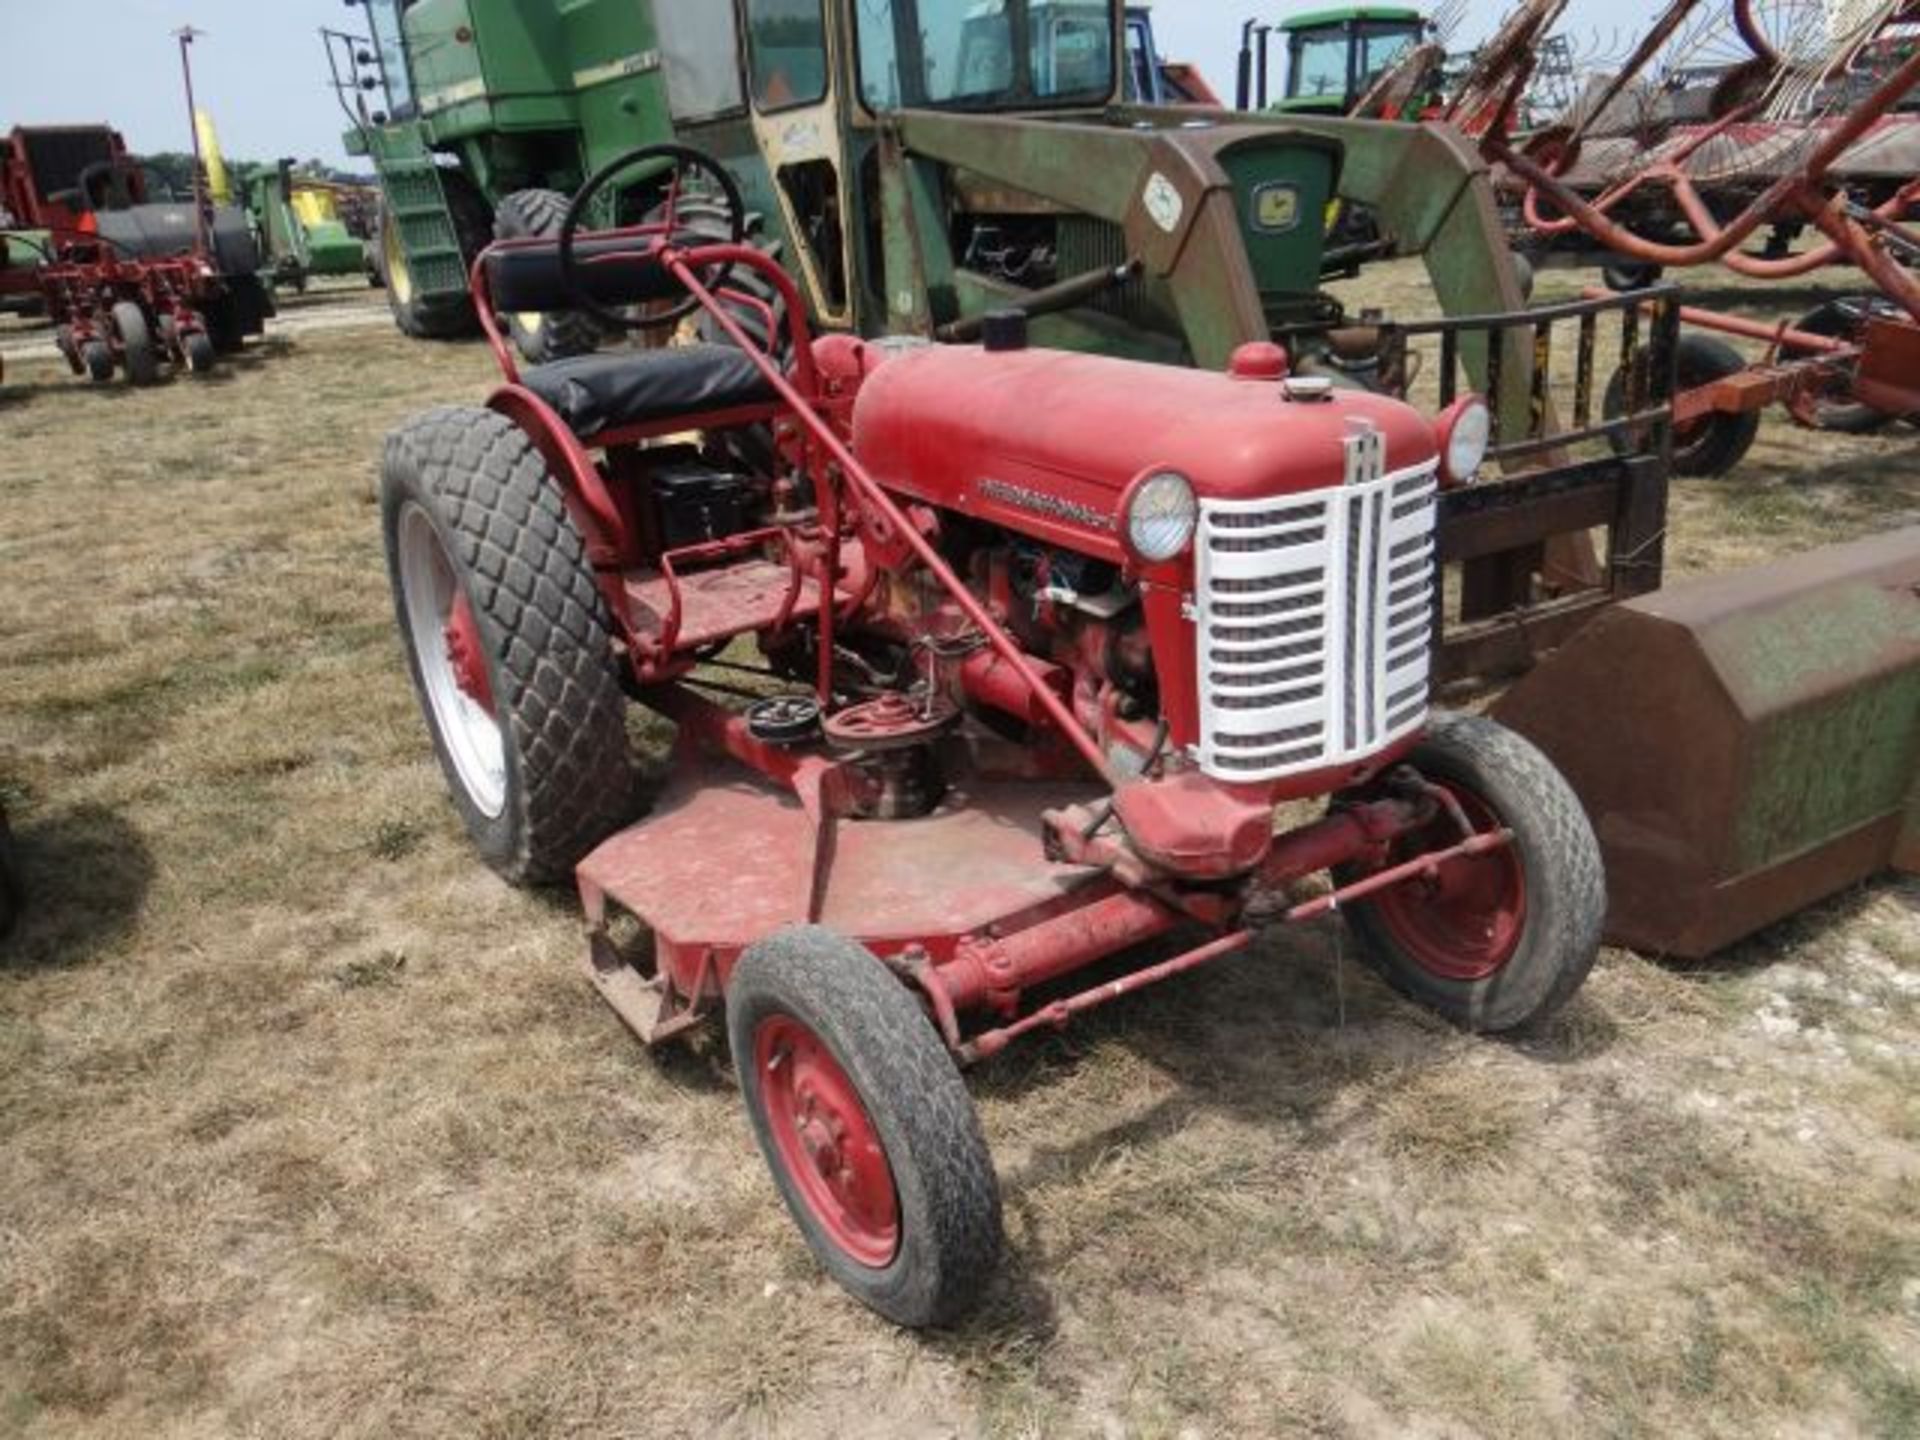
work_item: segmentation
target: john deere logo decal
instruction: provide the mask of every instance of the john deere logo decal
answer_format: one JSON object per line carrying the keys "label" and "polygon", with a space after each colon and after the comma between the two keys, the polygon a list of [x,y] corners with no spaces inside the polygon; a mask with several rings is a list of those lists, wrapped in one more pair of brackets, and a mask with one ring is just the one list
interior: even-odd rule
{"label": "john deere logo decal", "polygon": [[1290,233],[1298,227],[1301,217],[1301,203],[1298,189],[1294,184],[1277,182],[1260,186],[1254,193],[1255,227],[1264,233]]}

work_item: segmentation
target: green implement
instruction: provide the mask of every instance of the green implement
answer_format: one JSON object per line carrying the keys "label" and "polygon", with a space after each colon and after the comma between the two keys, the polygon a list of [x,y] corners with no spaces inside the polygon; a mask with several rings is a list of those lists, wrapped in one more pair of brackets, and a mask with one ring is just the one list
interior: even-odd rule
{"label": "green implement", "polygon": [[1920,754],[1920,528],[1912,528],[1656,593],[1610,610],[1513,688],[1495,711],[1499,719],[1540,745],[1582,797],[1603,847],[1610,889],[1609,940],[1648,952],[1696,960],[1890,867],[1920,869],[1920,798],[1914,789]]}

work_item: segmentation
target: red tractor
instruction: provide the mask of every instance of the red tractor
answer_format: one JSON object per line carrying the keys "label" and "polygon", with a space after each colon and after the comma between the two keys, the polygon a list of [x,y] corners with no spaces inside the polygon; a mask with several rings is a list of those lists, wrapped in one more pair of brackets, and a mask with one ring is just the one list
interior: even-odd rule
{"label": "red tractor", "polygon": [[273,312],[271,294],[258,278],[262,262],[245,212],[233,207],[201,206],[171,197],[127,151],[118,133],[104,126],[17,128],[0,142],[0,269],[0,300],[45,311],[55,327],[56,344],[74,372],[104,383],[122,370],[136,385],[156,382],[167,364],[206,374],[223,354],[236,353]]}
{"label": "red tractor", "polygon": [[[657,146],[606,168],[577,197],[557,238],[496,243],[474,265],[473,295],[506,380],[485,407],[431,410],[389,439],[381,489],[385,545],[410,667],[455,802],[479,851],[512,883],[577,882],[591,931],[588,973],[645,1042],[681,1036],[722,1009],[748,1110],[778,1187],[821,1264],[858,1299],[903,1326],[951,1321],[984,1287],[1002,1244],[998,1183],[959,1072],[1024,1035],[1251,946],[1261,927],[1342,913],[1387,981],[1466,1028],[1493,1033],[1539,1023],[1576,992],[1595,960],[1605,900],[1596,840],[1573,794],[1535,749],[1491,721],[1429,712],[1437,495],[1472,480],[1489,443],[1486,406],[1469,396],[1434,421],[1395,400],[1292,375],[1280,347],[1248,345],[1223,375],[1027,347],[1022,316],[996,316],[980,345],[812,336],[788,275],[749,244],[733,180],[697,152]],[[733,343],[628,350],[520,369],[493,316],[579,307],[613,327],[672,327],[696,308]],[[642,163],[675,167],[664,209],[631,228],[582,233],[612,175]],[[633,699],[679,726],[671,781],[641,821],[626,724]],[[1324,797],[1322,818],[1276,834],[1276,807]],[[675,198],[697,193],[704,219],[683,229]],[[733,243],[715,240],[714,197],[723,197]],[[785,334],[772,360],[746,331]]]}

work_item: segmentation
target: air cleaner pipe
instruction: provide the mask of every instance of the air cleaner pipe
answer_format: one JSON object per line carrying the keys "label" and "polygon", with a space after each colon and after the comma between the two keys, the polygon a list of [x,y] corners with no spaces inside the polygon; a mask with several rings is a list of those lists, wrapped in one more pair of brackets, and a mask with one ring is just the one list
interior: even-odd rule
{"label": "air cleaner pipe", "polygon": [[[660,254],[661,263],[699,301],[793,411],[814,440],[841,468],[846,479],[879,511],[900,538],[949,593],[954,602],[987,639],[990,645],[1021,675],[1049,717],[1109,787],[1117,789],[1120,781],[1096,742],[1067,707],[1046,685],[1028,657],[975,597],[829,426],[814,412],[812,405],[758,347],[699,279],[680,251],[668,246]],[[762,253],[748,246],[695,247],[691,252],[703,265],[740,263],[756,266],[768,263]]]}

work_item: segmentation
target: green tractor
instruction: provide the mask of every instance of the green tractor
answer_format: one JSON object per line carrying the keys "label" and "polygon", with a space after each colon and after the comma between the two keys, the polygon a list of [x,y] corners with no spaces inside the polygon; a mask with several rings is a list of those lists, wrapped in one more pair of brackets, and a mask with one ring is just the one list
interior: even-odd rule
{"label": "green tractor", "polygon": [[312,278],[361,275],[365,267],[365,243],[353,233],[341,208],[338,186],[296,175],[291,161],[282,160],[277,167],[259,169],[244,180],[246,203],[260,237],[274,283],[304,292]]}
{"label": "green tractor", "polygon": [[[1291,18],[1272,28],[1251,20],[1243,27],[1237,108],[1292,115],[1351,116],[1376,85],[1431,39],[1432,26],[1420,10],[1403,6],[1360,4],[1320,10]],[[1287,77],[1279,99],[1271,99],[1269,87],[1269,45],[1276,28],[1284,45]],[[1420,108],[1408,107],[1416,116]]]}
{"label": "green tractor", "polygon": [[[380,258],[400,328],[419,336],[466,335],[475,325],[466,283],[471,261],[492,238],[556,233],[569,196],[607,162],[639,145],[675,140],[719,157],[747,195],[756,242],[777,251],[804,290],[816,325],[866,334],[950,332],[1013,300],[1046,316],[1036,341],[1218,367],[1239,344],[1342,320],[1320,288],[1326,206],[1336,193],[1387,216],[1404,253],[1425,253],[1445,313],[1471,316],[1521,308],[1483,166],[1456,138],[1430,128],[1353,126],[1315,116],[1236,120],[1132,101],[1138,8],[1099,0],[369,0],[365,38],[329,32],[335,79],[355,121],[347,148],[372,160],[383,186]],[[521,349],[534,361],[591,347],[600,337],[579,317],[509,317]],[[641,216],[661,199],[638,174],[617,190],[616,215]]]}

